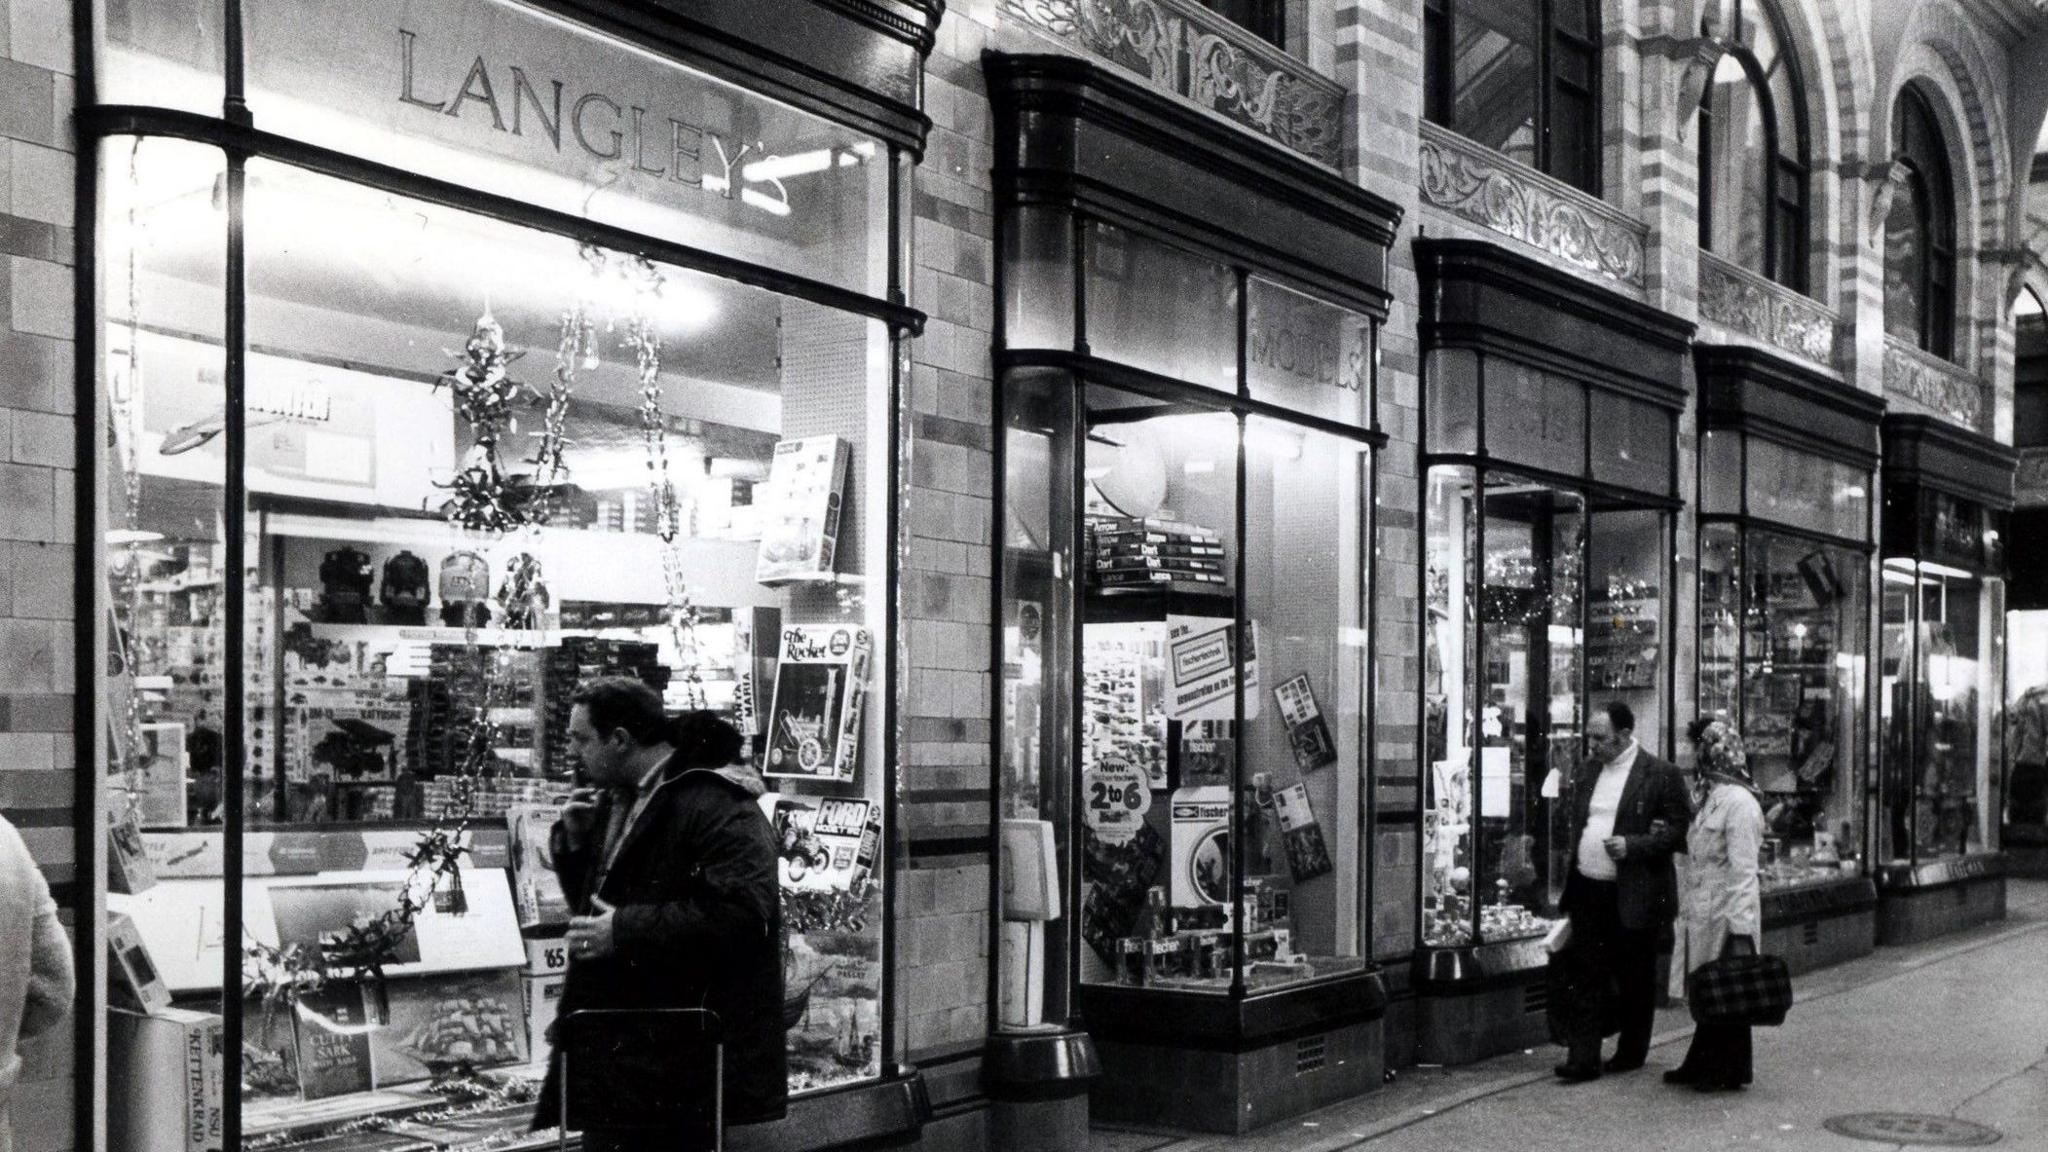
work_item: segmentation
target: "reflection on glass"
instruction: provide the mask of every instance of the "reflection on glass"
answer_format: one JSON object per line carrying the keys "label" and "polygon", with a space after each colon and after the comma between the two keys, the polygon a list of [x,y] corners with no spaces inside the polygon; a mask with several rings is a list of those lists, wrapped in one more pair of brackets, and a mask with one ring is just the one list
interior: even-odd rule
{"label": "reflection on glass", "polygon": [[2007,616],[2007,708],[2005,718],[2006,788],[2003,820],[2005,843],[2040,843],[2048,840],[2048,610],[2011,611]]}
{"label": "reflection on glass", "polygon": [[1249,306],[1246,357],[1247,378],[1251,398],[1353,426],[1371,423],[1371,331],[1368,317],[1256,278],[1249,280]]}
{"label": "reflection on glass", "polygon": [[1453,50],[1455,106],[1451,123],[1462,134],[1529,166],[1536,163],[1535,95],[1537,84],[1540,6],[1512,4],[1461,4],[1458,8],[1457,38]]}
{"label": "reflection on glass", "polygon": [[1010,348],[1070,350],[1074,342],[1073,324],[1074,230],[1070,216],[1042,206],[1018,206],[1006,220],[1004,280],[1005,290],[1005,341]]}
{"label": "reflection on glass", "polygon": [[1237,386],[1238,283],[1232,269],[1128,230],[1092,222],[1087,228],[1085,257],[1087,341],[1091,354],[1193,384],[1235,393]]}
{"label": "reflection on glass", "polygon": [[1664,408],[1594,389],[1590,394],[1591,420],[1595,433],[1590,440],[1593,479],[1638,491],[1669,494],[1672,488],[1673,423],[1671,414]]}
{"label": "reflection on glass", "polygon": [[430,21],[419,19],[397,0],[266,0],[245,6],[250,110],[266,130],[460,184],[730,256],[881,298],[886,292],[889,149],[882,142],[510,0],[440,0]]}
{"label": "reflection on glass", "polygon": [[221,114],[224,95],[223,68],[224,34],[222,0],[105,0],[101,15],[103,33],[96,77],[99,100],[109,104],[135,104],[165,107],[214,116]]}
{"label": "reflection on glass", "polygon": [[1592,513],[1588,560],[1587,689],[1594,707],[1616,700],[1629,705],[1636,719],[1635,738],[1643,748],[1658,749],[1664,746],[1665,683],[1663,594],[1668,517],[1662,512],[1597,503]]}
{"label": "reflection on glass", "polygon": [[1023,1029],[1068,1018],[1067,941],[1071,922],[1062,870],[1071,857],[1069,788],[1063,786],[1073,730],[1071,678],[1075,556],[1071,545],[1072,485],[1058,478],[1073,475],[1072,380],[1062,373],[1013,373],[1004,383],[1005,433],[1003,593],[1001,818],[1001,932],[999,1024]]}
{"label": "reflection on glass", "polygon": [[1700,473],[1699,477],[1701,512],[1717,514],[1738,514],[1742,513],[1744,437],[1738,432],[1722,430],[1705,432],[1701,438]]}
{"label": "reflection on glass", "polygon": [[1991,718],[1985,680],[1998,655],[1989,607],[2002,603],[2002,582],[1983,579],[1937,563],[1892,559],[1885,561],[1883,715],[1885,730],[1884,829],[1892,859],[1920,862],[1984,848],[1989,836],[1989,816],[1979,805],[1989,786]]}
{"label": "reflection on glass", "polygon": [[[1364,447],[1281,423],[1163,403],[1089,384],[1084,476],[1088,478],[1081,639],[1082,978],[1089,982],[1200,992],[1258,991],[1362,970],[1368,908],[1357,826],[1344,818],[1362,803],[1365,759],[1367,463]],[[1239,449],[1245,458],[1244,540],[1237,539]],[[1245,585],[1236,584],[1240,543],[1244,550]]]}
{"label": "reflection on glass", "polygon": [[1764,795],[1769,838],[1767,885],[1837,877],[1842,862],[1856,860],[1860,851],[1855,820],[1855,765],[1862,763],[1868,566],[1864,554],[1753,529],[1747,536],[1748,581],[1741,723],[1756,784]]}
{"label": "reflection on glass", "polygon": [[1425,794],[1423,816],[1422,935],[1425,945],[1452,946],[1472,943],[1473,828],[1471,758],[1478,645],[1479,525],[1476,473],[1471,467],[1438,467],[1430,469],[1427,480],[1424,659],[1423,669]]}
{"label": "reflection on glass", "polygon": [[[225,177],[225,157],[215,149],[177,140],[114,137],[98,145],[103,205],[99,225],[104,308],[99,334],[104,392],[100,398],[106,573],[97,614],[106,628],[107,659],[93,716],[107,735],[106,791],[109,807],[107,914],[129,919],[141,947],[114,943],[106,1040],[113,1060],[197,1022],[128,1012],[122,988],[158,977],[179,1008],[205,1014],[217,1029],[223,1010],[227,895],[219,854],[188,851],[206,844],[198,829],[221,820],[223,781],[234,770],[226,755],[228,692],[242,691],[251,745],[261,740],[261,683],[254,671],[242,687],[226,680],[225,477],[218,448],[226,402],[219,310],[187,307],[193,294],[218,296],[225,281],[227,215],[212,205],[212,192]],[[196,352],[180,361],[159,356],[151,334],[168,326],[190,333]],[[44,665],[39,684],[18,671],[15,691],[69,691]],[[194,412],[173,419],[157,401],[168,392],[190,396]],[[155,1133],[169,1146],[183,1147],[182,1112]],[[140,1127],[163,1120],[129,1115]]]}
{"label": "reflection on glass", "polygon": [[1568,865],[1565,805],[1543,795],[1560,789],[1545,782],[1570,780],[1578,764],[1582,723],[1581,664],[1584,644],[1586,512],[1581,496],[1499,474],[1487,477],[1480,600],[1481,651],[1476,785],[1481,871],[1472,897],[1479,902],[1479,938],[1484,941],[1526,936],[1548,927],[1542,917],[1554,915]]}
{"label": "reflection on glass", "polygon": [[1749,439],[1748,494],[1749,514],[1817,533],[1851,539],[1869,538],[1869,471],[1793,449],[1759,438]]}
{"label": "reflection on glass", "polygon": [[1424,822],[1424,943],[1447,946],[1536,935],[1548,927],[1568,867],[1562,787],[1578,764],[1584,707],[1586,510],[1580,495],[1507,475],[1490,474],[1478,493],[1467,468],[1432,468],[1428,494],[1428,634],[1425,638],[1425,745],[1430,773]]}
{"label": "reflection on glass", "polygon": [[1366,567],[1369,451],[1359,443],[1252,417],[1246,424],[1245,615],[1254,624],[1261,677],[1255,685],[1247,678],[1243,743],[1250,808],[1243,815],[1264,850],[1247,902],[1283,899],[1292,914],[1268,926],[1290,931],[1292,949],[1307,958],[1296,971],[1254,966],[1248,976],[1254,985],[1358,969],[1371,905],[1362,859],[1359,822],[1343,817],[1363,810],[1366,787]]}
{"label": "reflection on glass", "polygon": [[[1769,220],[1767,177],[1774,160],[1762,102],[1740,55],[1723,54],[1712,76],[1702,108],[1702,157],[1712,164],[1702,175],[1704,201],[1711,205],[1710,226],[1702,241],[1706,248],[1722,258],[1761,275],[1770,275],[1765,258],[1765,224]],[[1791,117],[1793,106],[1784,106],[1783,116]]]}
{"label": "reflection on glass", "polygon": [[1479,384],[1480,361],[1477,352],[1461,349],[1436,349],[1427,354],[1427,405],[1428,451],[1446,453],[1474,453],[1478,450]]}
{"label": "reflection on glass", "polygon": [[1570,476],[1582,475],[1586,465],[1586,389],[1577,382],[1503,357],[1488,358],[1483,375],[1486,450],[1497,458]]}
{"label": "reflection on glass", "polygon": [[1743,616],[1743,570],[1742,533],[1739,526],[1724,522],[1702,523],[1699,530],[1700,565],[1699,672],[1699,719],[1725,721],[1740,730],[1739,710]]}

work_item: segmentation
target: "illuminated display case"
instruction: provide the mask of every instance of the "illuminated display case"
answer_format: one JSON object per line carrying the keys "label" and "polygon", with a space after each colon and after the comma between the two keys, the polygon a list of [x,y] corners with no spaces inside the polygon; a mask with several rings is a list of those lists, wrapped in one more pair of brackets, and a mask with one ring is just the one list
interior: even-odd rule
{"label": "illuminated display case", "polygon": [[[1378,1084],[1383,990],[1372,954],[1370,675],[1374,482],[1377,331],[1387,305],[1381,278],[1396,209],[1314,167],[1247,144],[1156,95],[1079,61],[999,56],[988,65],[1005,150],[998,162],[1002,456],[998,556],[999,832],[1004,838],[996,1066],[1011,1069],[1079,1019],[1104,1069],[1092,1114],[1238,1132]],[[1294,1027],[1311,1016],[1325,1035],[1326,1057],[1297,1078]],[[1077,152],[1050,147],[1065,132],[1093,142]],[[1188,140],[1169,156],[1154,140]]]}
{"label": "illuminated display case", "polygon": [[1994,778],[2002,743],[1998,712],[2004,686],[2006,537],[2017,454],[2003,445],[1930,417],[1893,415],[1885,417],[1879,706],[1882,764],[1871,838],[1880,891],[1879,943],[1906,942],[2005,914],[2004,860],[1998,844],[2000,790]]}
{"label": "illuminated display case", "polygon": [[1866,954],[1874,947],[1876,895],[1866,859],[1865,796],[1871,769],[1869,696],[1873,666],[1874,491],[1882,401],[1766,353],[1739,347],[1700,346],[1694,351],[1701,391],[1698,717],[1728,721],[1743,737],[1766,816],[1763,864],[1765,944],[1798,972]]}
{"label": "illuminated display case", "polygon": [[[110,5],[97,50],[103,105],[80,113],[96,142],[107,579],[100,608],[111,658],[103,692],[116,912],[171,998],[116,988],[143,1033],[192,1009],[218,1020],[227,1057],[212,1110],[226,1146],[277,1152],[399,1137],[415,1148],[553,1146],[554,1133],[526,1133],[562,978],[566,907],[550,866],[547,835],[576,776],[566,728],[577,684],[598,675],[634,676],[661,690],[670,712],[709,708],[737,725],[768,789],[760,808],[778,836],[790,1114],[751,1133],[758,1145],[795,1149],[909,1134],[928,1114],[894,1003],[896,543],[904,343],[923,318],[902,305],[907,172],[927,124],[914,107],[833,84],[749,89],[767,62],[723,47],[716,77],[613,36],[625,25],[502,0],[465,0],[423,12],[380,1]],[[819,77],[854,56],[915,92],[929,33],[787,2],[775,19],[808,21]],[[705,4],[680,17],[638,16],[648,39],[701,45],[761,16],[758,5]]]}
{"label": "illuminated display case", "polygon": [[1424,317],[1424,561],[1419,914],[1414,970],[1419,1060],[1459,1063],[1543,1041],[1544,948],[1571,861],[1569,800],[1583,760],[1585,719],[1611,700],[1635,712],[1637,741],[1660,756],[1670,751],[1671,524],[1677,501],[1675,433],[1689,326],[1482,242],[1424,240],[1417,245],[1430,312]]}
{"label": "illuminated display case", "polygon": [[2048,494],[2040,486],[2048,475],[2038,464],[2048,456],[2038,448],[2025,454],[2035,458],[2032,476],[2038,481],[2031,491],[2021,489],[2022,505],[2013,512],[2008,553],[2011,575],[2007,597],[2005,690],[2003,720],[2003,788],[2001,844],[2013,875],[2048,877]]}

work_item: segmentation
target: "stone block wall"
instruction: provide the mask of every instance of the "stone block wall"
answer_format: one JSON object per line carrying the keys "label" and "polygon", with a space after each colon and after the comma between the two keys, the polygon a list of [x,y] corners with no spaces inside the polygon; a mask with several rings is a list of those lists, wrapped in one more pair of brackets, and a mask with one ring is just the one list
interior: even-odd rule
{"label": "stone block wall", "polygon": [[[12,0],[0,12],[0,256],[6,263],[0,281],[0,813],[18,828],[51,885],[69,929],[94,907],[91,863],[76,854],[75,804],[84,785],[76,769],[74,661],[79,620],[73,581],[81,559],[74,533],[76,472],[74,322],[77,145],[72,123],[74,69],[69,4]],[[24,1068],[10,1100],[15,1146],[21,1152],[63,1152],[78,1146],[74,1108],[75,1032],[69,1023],[23,1047]]]}

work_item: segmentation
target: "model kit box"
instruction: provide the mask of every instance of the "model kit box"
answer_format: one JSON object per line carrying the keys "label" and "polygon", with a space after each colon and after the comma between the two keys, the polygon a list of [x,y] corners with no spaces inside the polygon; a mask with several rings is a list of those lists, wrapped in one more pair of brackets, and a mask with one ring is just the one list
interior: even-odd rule
{"label": "model kit box", "polygon": [[385,1086],[424,1079],[457,1066],[481,1068],[524,1063],[528,1058],[526,1012],[517,971],[395,980],[388,982],[389,1022],[370,1033],[377,1085]]}
{"label": "model kit box", "polygon": [[777,834],[781,886],[787,891],[864,894],[879,854],[881,830],[881,805],[864,799],[808,798],[768,793],[759,802]]}
{"label": "model kit box", "polygon": [[170,1008],[146,1015],[112,1008],[107,1015],[108,1102],[108,1147],[115,1152],[223,1152],[223,1045],[221,1017],[213,1014]]}
{"label": "model kit box", "polygon": [[559,1008],[566,981],[566,971],[556,971],[545,975],[528,974],[521,979],[526,1032],[530,1052],[536,1055],[546,1051],[551,1042],[548,1034],[559,1014]]}
{"label": "model kit box", "polygon": [[872,642],[866,629],[849,625],[793,625],[783,628],[764,767],[766,777],[852,782],[858,770],[865,697],[872,658]]}
{"label": "model kit box", "polygon": [[562,812],[561,805],[515,804],[508,809],[506,816],[510,840],[514,902],[521,929],[567,925],[569,917],[568,904],[554,869],[550,848],[551,833]]}
{"label": "model kit box", "polygon": [[1177,908],[1229,904],[1231,800],[1228,786],[1206,786],[1175,789],[1171,802],[1170,869],[1170,903]]}
{"label": "model kit box", "polygon": [[108,991],[110,1000],[118,1007],[148,1013],[170,1008],[172,995],[150,958],[147,947],[133,919],[122,913],[110,911],[107,928],[110,978]]}
{"label": "model kit box", "polygon": [[776,447],[764,493],[755,493],[763,502],[761,539],[756,576],[758,582],[771,584],[830,576],[836,569],[836,552],[842,519],[842,502],[850,455],[846,442],[833,435],[780,440]]}

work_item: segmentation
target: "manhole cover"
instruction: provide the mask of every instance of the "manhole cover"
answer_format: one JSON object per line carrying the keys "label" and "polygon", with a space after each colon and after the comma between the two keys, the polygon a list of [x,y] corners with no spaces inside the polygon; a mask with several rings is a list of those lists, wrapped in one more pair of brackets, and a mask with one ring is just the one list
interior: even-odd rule
{"label": "manhole cover", "polygon": [[1996,1129],[1973,1122],[1940,1115],[1904,1113],[1864,1113],[1832,1117],[1824,1120],[1823,1127],[1836,1134],[1852,1138],[1892,1144],[1967,1147],[1992,1145],[2001,1139],[2002,1134]]}

